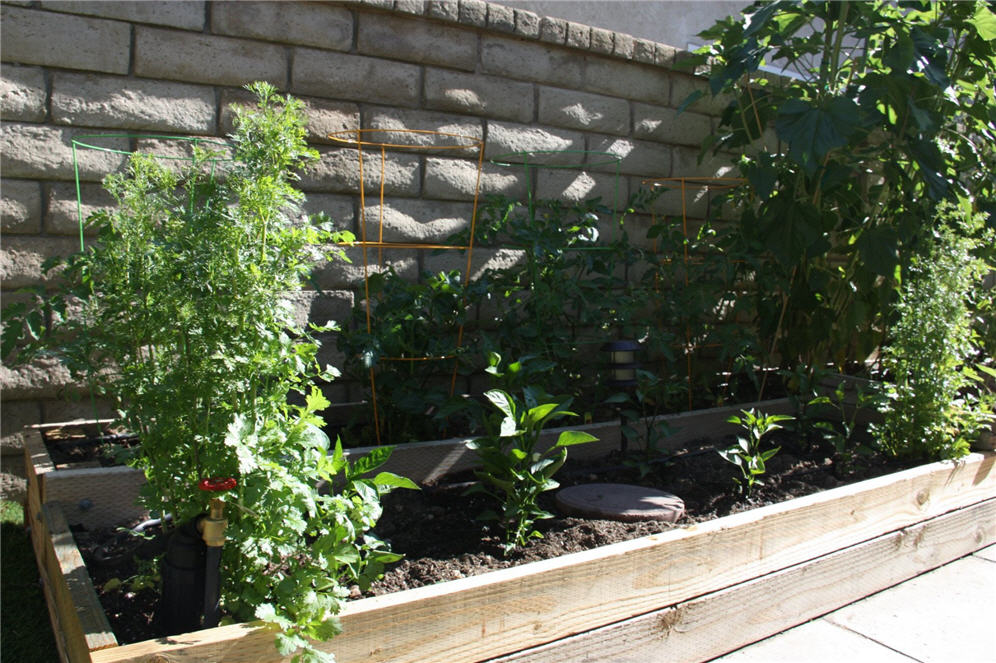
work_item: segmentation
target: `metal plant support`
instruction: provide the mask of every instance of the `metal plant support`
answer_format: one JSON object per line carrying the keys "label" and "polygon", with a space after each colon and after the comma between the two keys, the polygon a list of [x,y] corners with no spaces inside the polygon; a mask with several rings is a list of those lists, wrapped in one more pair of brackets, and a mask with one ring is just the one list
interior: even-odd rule
{"label": "metal plant support", "polygon": [[[463,279],[466,283],[471,275],[481,172],[484,153],[484,142],[476,137],[438,131],[402,129],[356,129],[331,133],[328,138],[344,146],[355,148],[357,155],[360,204],[359,240],[348,245],[361,247],[363,267],[366,322],[368,334],[372,328],[371,300],[369,282],[371,264],[370,249],[377,249],[376,266],[383,267],[384,249],[431,250],[466,250],[466,262]],[[393,152],[437,154],[476,158],[476,171],[469,239],[466,245],[411,242],[393,242],[384,240],[384,220],[385,190],[388,155]],[[450,394],[454,394],[458,367],[455,354],[460,350],[463,339],[463,324],[456,331],[455,346],[452,353],[439,356],[405,357],[381,357],[380,361],[409,362],[423,362],[453,360]],[[372,169],[377,175],[377,220],[367,222],[367,178]],[[376,441],[378,445],[382,443],[375,370],[371,365],[369,375]]]}

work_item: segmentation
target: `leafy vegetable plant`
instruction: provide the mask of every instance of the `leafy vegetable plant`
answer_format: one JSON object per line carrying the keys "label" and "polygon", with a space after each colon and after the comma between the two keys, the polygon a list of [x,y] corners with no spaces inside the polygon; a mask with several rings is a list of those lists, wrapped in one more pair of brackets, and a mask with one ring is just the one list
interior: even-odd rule
{"label": "leafy vegetable plant", "polygon": [[760,478],[766,471],[765,463],[779,451],[780,447],[762,450],[761,445],[764,436],[773,431],[781,428],[779,422],[791,420],[789,415],[770,415],[752,410],[741,410],[740,415],[733,415],[726,421],[742,426],[746,434],[738,436],[736,445],[718,451],[720,457],[738,467],[741,476],[733,478],[744,497],[750,497],[754,487],[762,483]]}
{"label": "leafy vegetable plant", "polygon": [[913,260],[896,306],[897,317],[884,352],[883,364],[889,380],[884,389],[883,423],[875,428],[886,450],[895,455],[941,459],[958,457],[967,453],[971,442],[993,419],[992,398],[972,364],[986,373],[993,369],[978,358],[977,334],[973,326],[972,300],[981,280],[994,267],[975,255],[976,249],[993,245],[994,233],[983,226],[983,217],[945,203],[940,207],[937,226],[928,241],[926,250]]}
{"label": "leafy vegetable plant", "polygon": [[[330,328],[299,324],[286,295],[300,289],[316,260],[326,258],[322,247],[350,237],[300,213],[303,196],[294,186],[299,171],[318,157],[306,144],[303,105],[263,82],[248,86],[259,97],[256,108],[238,108],[231,141],[215,152],[194,144],[188,159],[164,161],[148,154],[133,154],[124,172],[108,176],[104,183],[117,205],[87,220],[99,233],[93,245],[62,263],[62,289],[52,296],[36,292],[36,306],[7,312],[3,352],[13,352],[21,338],[20,359],[43,354],[55,355],[115,405],[121,423],[141,436],[132,464],[143,470],[148,480],[141,499],[152,512],[171,514],[176,524],[205,512],[207,499],[196,484],[203,477],[238,477],[237,487],[225,495],[229,524],[222,564],[222,608],[239,619],[261,619],[281,627],[277,645],[285,655],[304,647],[303,660],[331,660],[313,648],[307,639],[326,640],[338,631],[334,620],[349,583],[364,584],[394,557],[368,532],[380,513],[379,496],[396,487],[413,487],[409,481],[382,472],[369,480],[361,476],[386,459],[387,450],[349,465],[337,445],[332,457],[319,413],[330,405],[316,383],[333,379],[338,371],[317,361],[319,343],[312,333]],[[317,483],[322,477],[340,489],[328,495],[318,494]]]}
{"label": "leafy vegetable plant", "polygon": [[578,416],[568,410],[570,399],[559,402],[549,400],[550,396],[537,387],[525,387],[522,392],[522,401],[517,401],[506,391],[495,389],[486,392],[485,397],[499,411],[487,419],[488,434],[466,444],[479,455],[483,468],[475,473],[482,482],[470,490],[487,493],[498,500],[502,507],[502,513],[486,512],[482,518],[499,520],[504,528],[504,546],[506,553],[534,538],[541,538],[542,534],[534,529],[534,522],[539,519],[552,518],[551,514],[540,507],[537,501],[540,495],[559,486],[552,478],[567,460],[567,447],[598,440],[593,435],[578,431],[563,431],[551,448],[541,450],[539,443],[543,427],[551,421],[566,416]]}

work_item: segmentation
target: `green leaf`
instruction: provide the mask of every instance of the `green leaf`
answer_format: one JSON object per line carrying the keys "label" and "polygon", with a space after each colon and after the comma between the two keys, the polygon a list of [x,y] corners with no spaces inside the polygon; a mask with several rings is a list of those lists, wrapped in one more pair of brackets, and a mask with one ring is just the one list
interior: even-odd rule
{"label": "green leaf", "polygon": [[555,447],[564,447],[591,442],[598,441],[598,438],[588,433],[579,431],[563,431],[558,438]]}
{"label": "green leaf", "polygon": [[982,39],[990,41],[996,40],[996,14],[985,3],[976,3],[975,13],[970,21],[975,27]]}
{"label": "green leaf", "polygon": [[514,419],[515,413],[515,409],[514,402],[510,396],[504,391],[495,389],[485,392],[484,396],[507,417]]}
{"label": "green leaf", "polygon": [[895,271],[900,259],[899,251],[900,239],[898,232],[891,226],[878,226],[866,230],[859,235],[857,242],[858,252],[865,266],[876,274],[883,276],[891,276]]}
{"label": "green leaf", "polygon": [[775,121],[775,130],[779,137],[789,143],[789,156],[802,166],[808,175],[814,175],[823,162],[824,157],[832,150],[847,144],[849,138],[860,126],[860,107],[850,98],[834,97],[822,106],[813,106],[809,101],[801,99],[791,99],[784,103],[779,111]]}
{"label": "green leaf", "polygon": [[419,486],[410,479],[390,472],[379,472],[373,479],[373,483],[378,486],[401,488],[416,490],[420,490]]}

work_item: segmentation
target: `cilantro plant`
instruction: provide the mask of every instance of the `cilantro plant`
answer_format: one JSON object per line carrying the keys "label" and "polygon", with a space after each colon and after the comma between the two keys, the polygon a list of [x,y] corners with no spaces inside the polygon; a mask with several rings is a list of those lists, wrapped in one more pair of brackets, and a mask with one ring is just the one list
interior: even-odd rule
{"label": "cilantro plant", "polygon": [[[222,562],[222,608],[240,619],[260,618],[281,627],[277,645],[285,655],[304,646],[306,660],[331,660],[313,649],[306,639],[326,640],[336,632],[334,617],[350,583],[363,585],[394,557],[369,532],[380,513],[379,496],[396,487],[414,487],[409,481],[384,473],[369,479],[360,477],[385,459],[387,450],[349,466],[338,447],[331,458],[320,412],[330,405],[315,383],[332,379],[337,371],[316,361],[319,343],[312,333],[327,329],[298,323],[286,295],[300,289],[325,245],[350,238],[301,213],[297,173],[318,157],[306,144],[303,105],[263,82],[248,86],[258,97],[257,107],[237,109],[234,134],[223,150],[209,151],[195,144],[188,159],[167,161],[134,153],[124,172],[108,176],[104,183],[117,205],[88,219],[98,236],[92,246],[62,263],[62,291],[51,296],[36,292],[36,308],[8,311],[4,352],[12,351],[19,336],[29,338],[20,351],[22,359],[42,353],[55,355],[117,407],[120,422],[141,436],[132,464],[144,471],[148,481],[141,498],[150,511],[171,514],[176,524],[205,512],[207,499],[196,484],[203,477],[238,477],[237,488],[225,495],[229,524]],[[342,488],[328,496],[316,492],[319,478]]]}
{"label": "cilantro plant", "polygon": [[761,477],[766,471],[766,463],[780,450],[780,446],[762,451],[761,444],[764,436],[773,431],[782,428],[779,422],[791,420],[791,415],[770,415],[752,410],[741,410],[740,415],[732,415],[727,421],[741,426],[747,435],[738,436],[736,444],[726,449],[718,450],[720,456],[738,468],[740,475],[733,478],[743,496],[749,499],[755,485],[761,485]]}
{"label": "cilantro plant", "polygon": [[545,424],[562,417],[577,415],[569,411],[570,399],[561,402],[553,401],[542,389],[527,387],[522,390],[522,400],[518,401],[507,392],[496,388],[486,392],[485,397],[499,411],[486,419],[488,434],[467,443],[468,447],[476,452],[483,468],[475,472],[481,482],[470,490],[488,494],[498,500],[502,508],[501,513],[487,512],[481,518],[498,520],[504,528],[504,548],[507,553],[534,538],[541,538],[542,534],[534,529],[535,520],[554,517],[538,505],[538,498],[544,492],[556,489],[560,485],[552,478],[567,460],[567,447],[598,440],[593,435],[577,431],[563,431],[551,448],[540,450],[539,441]]}

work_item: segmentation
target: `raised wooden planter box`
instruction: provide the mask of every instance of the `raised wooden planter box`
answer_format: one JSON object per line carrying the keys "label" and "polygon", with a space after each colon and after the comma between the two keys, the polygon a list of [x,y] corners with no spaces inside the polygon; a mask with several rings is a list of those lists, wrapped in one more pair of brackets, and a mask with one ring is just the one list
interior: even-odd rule
{"label": "raised wooden planter box", "polygon": [[[495,661],[567,662],[593,656],[598,659],[697,661],[713,657],[794,625],[996,542],[996,453],[976,453],[956,462],[936,463],[708,522],[580,553],[435,585],[348,603],[341,616],[344,633],[326,645],[340,663]],[[235,625],[117,647],[68,528],[61,503],[52,502],[40,507],[36,547],[59,647],[67,660],[101,662],[278,661],[272,632],[255,625]],[[453,460],[450,470],[465,462],[455,447],[446,451],[444,443],[424,443],[441,447],[441,458]]]}
{"label": "raised wooden planter box", "polygon": [[[142,516],[135,503],[145,479],[142,473],[130,467],[97,467],[78,465],[55,465],[42,440],[43,431],[70,425],[95,431],[109,421],[74,421],[33,426],[25,429],[25,462],[28,480],[27,502],[30,514],[37,514],[42,504],[58,502],[68,523],[89,528],[124,522]],[[467,448],[462,437],[447,440],[420,442],[397,446],[388,462],[377,471],[394,471],[419,483],[434,481],[445,475],[476,467],[476,454]],[[663,448],[678,449],[697,439],[717,438],[735,431],[737,427],[724,421],[739,410],[738,406],[702,410],[663,417],[674,433],[665,440]],[[572,458],[597,458],[619,448],[620,433],[617,421],[569,427],[587,431],[599,438],[598,442],[575,447],[571,451]],[[750,405],[769,413],[786,413],[792,411],[788,399],[775,399]],[[548,444],[553,444],[561,428],[551,428],[542,439]],[[358,457],[370,452],[370,447],[345,450],[347,457]]]}

